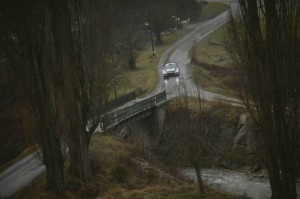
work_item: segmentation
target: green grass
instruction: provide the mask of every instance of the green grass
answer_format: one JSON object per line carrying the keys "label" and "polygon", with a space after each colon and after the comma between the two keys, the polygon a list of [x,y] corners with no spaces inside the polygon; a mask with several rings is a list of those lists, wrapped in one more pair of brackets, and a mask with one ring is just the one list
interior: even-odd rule
{"label": "green grass", "polygon": [[[245,108],[237,106],[233,106],[229,104],[220,102],[210,101],[204,100],[203,103],[203,108],[208,111],[212,112],[216,118],[220,118],[221,120],[220,121],[224,123],[232,124],[236,125],[235,124],[237,120],[241,114],[247,112]],[[198,106],[198,99],[194,97],[190,97],[187,99],[188,105],[192,110],[196,109],[193,107]],[[169,108],[173,109],[174,108],[179,104],[181,99],[177,98],[175,98],[169,101]]]}
{"label": "green grass", "polygon": [[229,96],[238,98],[238,90],[239,84],[236,79],[237,75],[235,70],[233,66],[228,59],[229,55],[224,46],[213,45],[208,41],[215,41],[219,43],[224,43],[226,31],[226,24],[209,35],[198,43],[196,45],[190,52],[192,58],[192,62],[191,66],[192,70],[192,76],[195,82],[200,83],[203,87],[205,89],[209,91]]}
{"label": "green grass", "polygon": [[224,25],[216,30],[196,44],[195,49],[195,54],[192,55],[196,62],[203,62],[211,64],[213,64],[226,67],[226,66],[231,67],[229,66],[227,61],[222,58],[224,58],[228,56],[228,54],[224,46],[214,46],[210,44],[209,45],[209,40],[211,40],[219,42],[224,42],[225,38],[226,30],[226,25]]}
{"label": "green grass", "polygon": [[[191,31],[186,27],[177,34],[171,34],[163,36],[163,44],[155,46],[157,57],[155,58],[151,57],[152,53],[151,46],[149,46],[143,50],[138,53],[137,64],[137,70],[130,70],[122,71],[122,74],[119,74],[117,80],[118,84],[117,89],[118,96],[135,90],[137,96],[145,96],[150,93],[154,90],[158,82],[158,72],[156,67],[160,59],[162,54],[173,44],[178,40]],[[208,3],[203,6],[202,10],[202,14],[199,21],[207,20],[212,18],[220,14],[230,8],[226,4],[218,3]]]}
{"label": "green grass", "polygon": [[210,2],[205,4],[204,4],[202,8],[201,13],[200,19],[201,21],[206,20],[213,18],[227,10],[231,8],[226,4],[221,3],[217,2]]}
{"label": "green grass", "polygon": [[152,54],[151,46],[149,46],[144,50],[140,51],[138,56],[136,65],[138,69],[134,70],[127,70],[122,73],[118,78],[119,85],[117,93],[120,95],[133,91],[135,91],[137,96],[144,96],[148,94],[154,90],[158,82],[158,72],[156,67],[160,59],[162,54],[174,43],[188,32],[187,30],[182,30],[180,33],[167,35],[162,36],[163,44],[157,45],[155,47],[157,57],[153,57]]}

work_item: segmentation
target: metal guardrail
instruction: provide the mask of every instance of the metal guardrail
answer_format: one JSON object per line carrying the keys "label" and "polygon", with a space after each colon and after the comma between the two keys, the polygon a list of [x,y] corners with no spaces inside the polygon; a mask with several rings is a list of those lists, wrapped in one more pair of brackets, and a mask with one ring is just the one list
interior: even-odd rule
{"label": "metal guardrail", "polygon": [[112,110],[125,104],[128,102],[132,101],[132,100],[136,99],[136,95],[135,92],[132,92],[128,93],[119,97],[117,97],[117,98],[113,100],[108,102],[107,105],[106,104],[108,110]]}
{"label": "metal guardrail", "polygon": [[136,97],[135,92],[131,92],[124,95],[120,96],[113,100],[106,102],[108,103],[103,104],[97,103],[97,102],[101,101],[99,97],[99,96],[93,101],[90,116],[91,118],[96,117],[99,113],[99,110],[101,110],[100,112],[102,112],[102,111],[106,113],[118,108],[127,103],[135,99],[136,99]]}
{"label": "metal guardrail", "polygon": [[137,103],[112,112],[106,115],[106,120],[108,124],[106,125],[110,126],[116,124],[118,124],[132,117],[148,110],[165,101],[166,101],[166,95],[165,91],[162,92]]}

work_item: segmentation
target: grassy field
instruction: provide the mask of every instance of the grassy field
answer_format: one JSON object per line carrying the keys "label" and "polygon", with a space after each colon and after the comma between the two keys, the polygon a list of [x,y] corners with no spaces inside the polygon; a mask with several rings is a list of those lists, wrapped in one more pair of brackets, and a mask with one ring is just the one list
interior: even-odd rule
{"label": "grassy field", "polygon": [[[161,56],[170,46],[189,32],[190,30],[186,29],[182,29],[178,34],[171,34],[163,36],[163,44],[155,46],[157,57],[153,58],[152,55],[151,47],[150,45],[143,50],[139,52],[137,62],[137,70],[130,70],[122,71],[122,75],[120,73],[117,79],[118,84],[117,91],[118,95],[122,95],[131,91],[135,91],[137,96],[144,96],[148,94],[154,90],[158,82],[158,73],[156,67],[159,61]],[[226,4],[218,3],[206,3],[202,8],[202,12],[201,16],[199,20],[201,21],[210,19],[216,16],[229,9],[230,8]]]}
{"label": "grassy field", "polygon": [[66,180],[67,188],[65,192],[60,194],[50,192],[45,189],[45,173],[36,179],[28,186],[11,197],[12,198],[20,198],[27,199],[31,198],[42,199],[80,199],[94,198],[103,199],[197,199],[235,199],[236,197],[208,187],[206,187],[206,194],[200,194],[198,193],[195,185],[178,180],[173,177],[160,177],[159,170],[152,161],[146,169],[138,164],[134,164],[133,158],[144,162],[148,162],[144,159],[145,155],[143,150],[133,143],[124,143],[119,141],[113,137],[98,134],[92,137],[92,142],[90,146],[90,159],[93,172],[93,177],[87,182],[82,182],[74,178],[67,175]]}
{"label": "grassy field", "polygon": [[204,4],[202,8],[202,12],[200,17],[200,21],[202,21],[210,19],[215,17],[222,13],[230,8],[227,4],[225,4],[217,2],[211,2]]}
{"label": "grassy field", "polygon": [[238,96],[239,84],[236,78],[237,76],[233,66],[229,60],[229,56],[226,50],[226,46],[218,45],[218,43],[224,43],[226,31],[226,25],[224,25],[202,40],[192,49],[190,53],[192,58],[192,62],[191,66],[192,70],[192,75],[194,80],[202,85],[204,89],[212,92],[219,93],[224,95],[236,97]]}
{"label": "grassy field", "polygon": [[137,60],[137,65],[136,63],[137,69],[135,70],[127,70],[123,72],[118,77],[118,94],[121,95],[135,90],[137,96],[144,96],[148,94],[154,90],[158,82],[158,72],[156,67],[159,61],[161,56],[169,47],[187,32],[183,30],[178,34],[172,34],[163,36],[164,43],[158,46],[155,46],[156,53],[157,57],[153,57],[152,54],[151,46],[149,46],[142,51],[140,51]]}

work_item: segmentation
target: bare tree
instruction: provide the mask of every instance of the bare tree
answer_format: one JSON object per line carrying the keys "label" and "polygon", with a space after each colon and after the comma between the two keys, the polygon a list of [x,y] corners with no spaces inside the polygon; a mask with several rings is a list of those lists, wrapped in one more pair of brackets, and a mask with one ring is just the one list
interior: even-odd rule
{"label": "bare tree", "polygon": [[1,13],[1,21],[5,30],[1,35],[1,39],[6,54],[9,60],[14,77],[19,86],[20,93],[27,96],[41,131],[36,137],[43,154],[43,159],[47,169],[48,186],[56,190],[63,190],[64,185],[63,160],[60,147],[61,136],[65,137],[70,150],[70,173],[85,181],[91,176],[88,155],[88,146],[92,135],[99,123],[101,114],[104,110],[104,104],[108,97],[110,76],[107,69],[107,55],[110,44],[109,11],[108,6],[110,5],[107,0],[86,2],[78,1],[55,0],[36,4],[30,1],[24,5],[18,1],[8,2],[3,2]]}
{"label": "bare tree", "polygon": [[260,129],[260,136],[265,152],[265,159],[269,175],[272,193],[272,199],[296,199],[296,188],[297,170],[299,170],[299,152],[298,148],[300,143],[300,85],[299,46],[300,48],[299,26],[300,2],[295,0],[279,1],[281,0],[261,0],[257,1],[247,0],[240,0],[241,15],[235,18],[232,17],[229,27],[229,38],[232,44],[230,51],[244,86],[241,95],[250,112],[252,112]]}
{"label": "bare tree", "polygon": [[71,9],[71,18],[74,23],[73,25],[74,29],[72,35],[73,52],[68,57],[76,56],[73,62],[73,65],[69,65],[68,72],[72,83],[68,89],[71,94],[66,102],[66,106],[70,108],[69,116],[70,128],[69,134],[67,138],[70,149],[70,173],[78,177],[83,180],[87,180],[91,176],[88,152],[88,147],[92,134],[99,124],[102,115],[106,110],[104,106],[109,96],[111,76],[109,73],[108,62],[108,55],[111,44],[110,41],[110,35],[111,3],[106,0],[101,1],[90,1],[86,2],[76,1],[70,5]]}
{"label": "bare tree", "polygon": [[178,1],[177,6],[177,12],[176,12],[179,18],[180,16],[180,18],[185,20],[187,19],[196,20],[200,17],[202,5],[203,3],[199,1],[198,2],[193,0],[176,0]]}
{"label": "bare tree", "polygon": [[1,1],[0,9],[1,31],[1,46],[4,50],[5,55],[8,59],[10,70],[14,78],[17,94],[25,96],[30,105],[38,125],[39,131],[35,138],[43,155],[43,161],[47,169],[47,188],[61,192],[64,188],[64,175],[63,158],[61,150],[61,133],[59,130],[59,122],[61,115],[60,109],[61,105],[60,100],[60,92],[56,87],[54,83],[57,74],[58,66],[56,66],[53,52],[54,48],[50,21],[51,15],[51,9],[49,11],[47,2],[26,1],[26,2],[15,0],[17,1]]}
{"label": "bare tree", "polygon": [[205,158],[207,158],[209,154],[217,134],[216,133],[218,130],[217,119],[213,117],[211,113],[207,111],[204,105],[204,102],[200,95],[197,99],[187,97],[186,93],[177,99],[177,104],[168,112],[167,123],[167,139],[171,147],[171,150],[175,153],[177,158],[179,162],[187,162],[191,164],[195,170],[197,176],[198,188],[201,193],[204,193],[204,188],[200,170],[201,164]]}
{"label": "bare tree", "polygon": [[142,30],[143,28],[143,22],[140,20],[136,20],[134,16],[133,19],[131,19],[127,18],[126,22],[125,22],[121,25],[116,30],[118,34],[117,38],[117,43],[121,43],[124,45],[121,45],[123,54],[126,53],[126,57],[128,58],[128,64],[131,70],[132,69],[136,69],[136,65],[137,51],[139,49],[141,49],[141,47],[145,42],[145,34]]}
{"label": "bare tree", "polygon": [[179,23],[176,20],[177,17],[188,18],[196,19],[196,16],[198,16],[201,10],[201,4],[196,2],[192,0],[175,0],[171,3],[167,0],[154,0],[148,5],[152,5],[148,10],[148,14],[147,19],[151,26],[152,30],[154,33],[156,37],[156,43],[159,44],[163,43],[162,36],[162,32],[168,30],[172,28],[174,28],[174,23]]}
{"label": "bare tree", "polygon": [[[128,0],[120,3],[116,6],[114,13],[115,12],[114,29],[113,35],[114,37],[114,44],[118,46],[121,54],[121,57],[125,58],[128,64],[130,69],[136,69],[136,65],[137,51],[140,50],[145,43],[146,39],[146,35],[144,30],[144,13],[140,8],[138,3],[132,0]],[[124,5],[126,1],[127,5]]]}

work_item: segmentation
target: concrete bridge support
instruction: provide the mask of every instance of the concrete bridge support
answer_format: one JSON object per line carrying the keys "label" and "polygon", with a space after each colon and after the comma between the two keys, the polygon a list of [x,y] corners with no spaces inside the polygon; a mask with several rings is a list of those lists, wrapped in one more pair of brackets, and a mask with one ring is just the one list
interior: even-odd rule
{"label": "concrete bridge support", "polygon": [[144,143],[149,146],[152,145],[152,146],[157,144],[157,142],[164,138],[164,133],[165,122],[168,102],[164,102],[159,104],[158,104],[150,109],[134,116],[120,123],[110,130],[111,133],[121,140],[134,139],[138,141],[146,142]]}
{"label": "concrete bridge support", "polygon": [[165,123],[167,111],[168,102],[164,102],[153,108],[151,116],[151,118],[152,132],[155,137],[161,139],[159,138],[164,138],[164,133]]}

